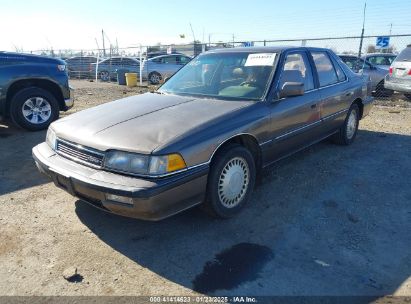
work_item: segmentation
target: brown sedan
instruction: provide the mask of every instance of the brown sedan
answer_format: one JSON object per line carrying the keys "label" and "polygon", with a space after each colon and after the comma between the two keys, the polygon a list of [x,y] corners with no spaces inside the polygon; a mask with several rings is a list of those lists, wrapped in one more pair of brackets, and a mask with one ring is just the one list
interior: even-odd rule
{"label": "brown sedan", "polygon": [[258,171],[282,158],[330,136],[339,144],[348,145],[354,141],[360,119],[368,113],[373,100],[367,83],[353,72],[329,49],[295,47],[229,48],[228,49],[206,52],[194,59],[165,83],[158,91],[115,101],[68,116],[53,123],[48,130],[46,142],[33,148],[33,155],[39,170],[51,178],[57,186],[77,197],[96,206],[121,215],[151,220],[159,220],[201,203],[209,213],[219,217],[230,217],[239,212],[250,198]]}

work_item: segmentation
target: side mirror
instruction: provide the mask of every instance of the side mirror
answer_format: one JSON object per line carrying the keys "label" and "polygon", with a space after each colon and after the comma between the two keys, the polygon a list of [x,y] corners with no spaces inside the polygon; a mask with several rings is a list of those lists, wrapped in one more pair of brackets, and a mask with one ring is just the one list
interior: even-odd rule
{"label": "side mirror", "polygon": [[295,96],[300,96],[304,94],[304,84],[301,82],[285,82],[282,87],[280,91],[280,98],[290,97]]}

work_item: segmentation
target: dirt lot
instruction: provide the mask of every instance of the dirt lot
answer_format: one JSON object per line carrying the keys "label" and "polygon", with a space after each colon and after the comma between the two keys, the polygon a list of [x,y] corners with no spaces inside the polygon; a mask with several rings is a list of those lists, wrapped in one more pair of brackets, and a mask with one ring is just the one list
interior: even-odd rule
{"label": "dirt lot", "polygon": [[[4,123],[0,127],[0,295],[187,295],[201,293],[216,295],[361,295],[380,296],[390,294],[411,296],[411,110],[407,101],[395,102],[379,101],[379,104],[394,105],[394,107],[376,106],[368,117],[362,121],[356,142],[348,148],[322,142],[279,163],[265,172],[246,210],[236,218],[222,221],[210,219],[197,209],[190,210],[167,220],[155,223],[123,218],[100,211],[58,189],[39,174],[31,157],[31,147],[45,140],[45,132],[30,133],[18,130]],[[67,114],[107,101],[138,93],[141,89],[129,89],[110,84],[73,81],[72,85],[76,88],[76,107]],[[71,283],[63,278],[63,272],[69,267],[77,267],[78,274]]]}

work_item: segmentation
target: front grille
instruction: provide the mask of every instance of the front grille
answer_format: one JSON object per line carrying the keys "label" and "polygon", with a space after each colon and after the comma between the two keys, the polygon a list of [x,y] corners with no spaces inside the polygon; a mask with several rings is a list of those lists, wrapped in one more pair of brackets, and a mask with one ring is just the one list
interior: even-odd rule
{"label": "front grille", "polygon": [[56,147],[57,153],[65,157],[84,164],[89,165],[93,167],[102,167],[103,165],[104,154],[93,149],[84,147],[83,146],[68,142],[58,139]]}

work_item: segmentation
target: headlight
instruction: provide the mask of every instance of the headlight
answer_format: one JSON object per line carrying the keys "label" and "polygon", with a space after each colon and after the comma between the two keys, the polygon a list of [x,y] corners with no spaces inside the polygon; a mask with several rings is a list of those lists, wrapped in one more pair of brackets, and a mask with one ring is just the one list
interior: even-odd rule
{"label": "headlight", "polygon": [[57,140],[55,132],[49,127],[47,132],[46,139],[46,143],[54,150],[56,150],[56,142]]}
{"label": "headlight", "polygon": [[128,173],[146,175],[153,175],[153,176],[165,174],[180,170],[186,168],[186,165],[182,157],[178,154],[173,154],[162,156],[153,156],[117,151],[110,151],[106,153],[104,164],[105,168]]}
{"label": "headlight", "polygon": [[62,72],[64,72],[66,69],[66,65],[57,65],[57,69]]}

